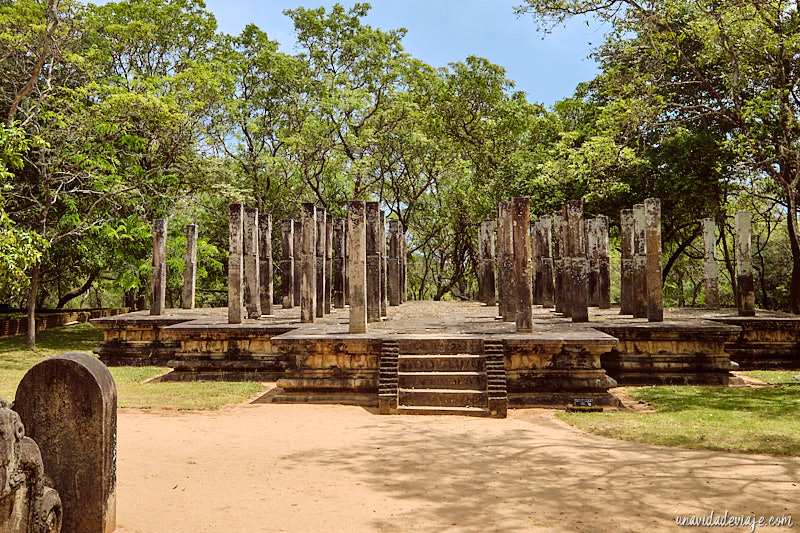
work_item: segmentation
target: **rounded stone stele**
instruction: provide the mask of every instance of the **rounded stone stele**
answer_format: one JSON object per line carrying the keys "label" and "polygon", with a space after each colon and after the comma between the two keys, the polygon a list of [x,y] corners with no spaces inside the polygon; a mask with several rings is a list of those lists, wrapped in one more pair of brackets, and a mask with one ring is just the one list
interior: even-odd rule
{"label": "rounded stone stele", "polygon": [[114,381],[107,367],[93,356],[78,352],[67,352],[56,355],[37,364],[26,373],[17,390],[14,407],[19,414],[28,434],[40,447],[45,471],[61,498],[63,506],[62,533],[111,533],[115,530],[116,454],[117,424],[117,393]]}

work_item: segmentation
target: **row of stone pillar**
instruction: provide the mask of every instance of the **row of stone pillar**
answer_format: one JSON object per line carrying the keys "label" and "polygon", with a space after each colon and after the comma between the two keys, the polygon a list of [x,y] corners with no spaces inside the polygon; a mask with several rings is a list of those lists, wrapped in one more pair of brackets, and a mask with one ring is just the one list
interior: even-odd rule
{"label": "row of stone pillar", "polygon": [[388,305],[396,306],[406,301],[407,288],[406,283],[407,275],[405,239],[402,225],[396,220],[389,220],[389,246],[387,251],[386,221],[384,212],[380,210],[378,202],[368,202],[353,200],[348,203],[345,235],[343,240],[346,244],[346,275],[342,285],[346,286],[349,309],[349,333],[357,334],[366,333],[368,323],[380,322],[383,318],[388,316]]}
{"label": "row of stone pillar", "polygon": [[[399,221],[389,220],[389,235],[390,245],[387,251],[386,219],[377,202],[349,202],[348,207],[348,218],[333,219],[323,210],[311,203],[301,204],[302,221],[286,220],[282,223],[283,260],[281,265],[283,274],[282,303],[284,308],[301,307],[301,321],[309,322],[330,312],[332,308],[344,308],[346,304],[351,306],[351,315],[357,316],[363,311],[366,322],[378,322],[388,315],[388,305],[398,305],[405,301],[406,283],[405,238]],[[360,255],[352,256],[352,245],[357,248],[356,253],[361,254],[361,237],[363,237],[365,281],[360,284]],[[366,302],[362,311],[359,290],[364,292]],[[353,290],[359,293],[356,303],[350,301]],[[354,320],[360,323],[360,317]]]}
{"label": "row of stone pillar", "polygon": [[[166,290],[166,257],[167,219],[158,219],[153,222],[153,247],[151,277],[151,296],[150,315],[156,315],[164,314]],[[195,297],[197,262],[197,244],[198,228],[196,224],[190,224],[185,227],[186,235],[186,245],[183,287],[181,301],[181,307],[185,309],[193,309],[195,305]]]}
{"label": "row of stone pillar", "polygon": [[258,319],[263,315],[273,315],[273,293],[272,236],[272,220],[270,214],[259,213],[257,208],[246,207],[238,203],[229,204],[228,313],[228,322],[232,324],[241,323],[245,317]]}
{"label": "row of stone pillar", "polygon": [[[751,238],[752,228],[751,213],[747,211],[738,211],[735,216],[736,246],[736,254],[737,294],[736,303],[739,316],[755,316],[755,300],[751,245]],[[719,267],[715,256],[716,244],[716,221],[710,217],[701,220],[704,248],[704,277],[706,296],[706,307],[710,309],[716,309],[720,308],[719,287]]]}
{"label": "row of stone pillar", "polygon": [[[396,306],[406,301],[407,283],[406,241],[402,224],[396,220],[389,220],[389,250],[387,244],[385,213],[380,210],[377,202],[356,202],[356,211],[361,210],[365,223],[351,227],[344,218],[334,220],[327,212],[311,203],[301,204],[302,221],[284,220],[282,224],[282,304],[284,308],[301,307],[301,321],[310,322],[331,312],[332,307],[342,308],[349,303],[350,281],[348,274],[348,235],[363,235],[365,255],[365,315],[370,322],[377,322],[388,315],[388,305]],[[229,207],[229,244],[228,323],[241,323],[245,317],[256,318],[273,313],[272,216],[234,202]],[[153,250],[150,311],[153,316],[163,314],[165,306],[167,220],[159,219],[153,223]],[[182,308],[194,309],[197,262],[197,225],[191,224],[186,227],[187,240]]]}
{"label": "row of stone pillar", "polygon": [[641,204],[635,204],[632,209],[622,209],[621,214],[621,287],[620,314],[629,314],[637,318],[646,318],[653,323],[663,321],[663,295],[661,245],[661,213],[660,200],[656,198],[648,198]]}
{"label": "row of stone pillar", "polygon": [[[582,203],[577,201],[570,202],[552,217],[543,216],[531,222],[530,215],[521,213],[527,199],[517,198],[498,205],[497,234],[497,287],[499,314],[504,321],[518,321],[519,310],[523,313],[522,330],[527,329],[526,311],[517,309],[520,291],[529,291],[531,303],[541,305],[545,308],[552,308],[577,322],[588,320],[588,305],[610,309],[610,267],[608,237],[608,219],[602,216],[584,222]],[[478,273],[479,299],[488,305],[495,304],[494,247],[494,221],[488,220],[482,223],[479,230],[479,268]],[[527,283],[517,286],[517,281],[526,268],[530,271],[531,281],[529,290]]]}

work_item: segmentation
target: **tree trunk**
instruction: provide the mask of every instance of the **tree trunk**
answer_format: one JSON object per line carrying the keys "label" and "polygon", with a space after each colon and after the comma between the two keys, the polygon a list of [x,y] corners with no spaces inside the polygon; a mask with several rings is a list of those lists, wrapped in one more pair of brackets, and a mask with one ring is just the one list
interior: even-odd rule
{"label": "tree trunk", "polygon": [[786,194],[789,199],[788,204],[787,222],[792,258],[792,275],[790,289],[790,311],[794,314],[800,314],[800,246],[798,243],[798,238],[796,224],[796,205],[793,197],[790,192]]}
{"label": "tree trunk", "polygon": [[61,308],[67,303],[71,300],[81,295],[90,290],[91,286],[99,271],[93,271],[90,275],[84,285],[77,289],[66,294],[59,298],[56,308]]}
{"label": "tree trunk", "polygon": [[31,269],[31,281],[28,293],[27,304],[27,327],[26,348],[29,350],[34,350],[36,346],[36,324],[35,320],[36,298],[38,290],[40,263],[37,262]]}

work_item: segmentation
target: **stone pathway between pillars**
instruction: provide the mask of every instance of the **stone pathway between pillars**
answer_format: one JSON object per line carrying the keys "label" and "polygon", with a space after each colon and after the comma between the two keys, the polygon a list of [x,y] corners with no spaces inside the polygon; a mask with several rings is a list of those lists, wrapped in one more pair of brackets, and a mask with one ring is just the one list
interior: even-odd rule
{"label": "stone pathway between pillars", "polygon": [[706,515],[710,512],[767,515],[796,515],[800,481],[800,459],[685,450],[635,444],[594,436],[572,429],[546,410],[511,410],[507,419],[408,416],[380,417],[374,411],[352,406],[247,404],[210,412],[119,410],[117,521],[119,533],[286,532],[449,532],[700,531],[675,526],[676,515]]}

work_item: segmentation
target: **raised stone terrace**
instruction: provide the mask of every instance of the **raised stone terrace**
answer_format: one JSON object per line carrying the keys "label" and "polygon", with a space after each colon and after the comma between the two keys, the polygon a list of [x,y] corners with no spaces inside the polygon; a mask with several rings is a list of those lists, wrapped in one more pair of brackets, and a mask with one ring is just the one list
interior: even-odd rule
{"label": "raised stone terrace", "polygon": [[[736,385],[738,380],[730,372],[739,368],[800,368],[800,320],[789,315],[759,311],[755,317],[738,317],[735,310],[666,309],[663,323],[619,314],[619,309],[601,310],[590,308],[588,323],[574,323],[551,310],[533,306],[532,333],[515,333],[515,323],[498,320],[496,307],[474,302],[409,302],[389,308],[389,319],[369,325],[367,334],[348,334],[348,309],[333,309],[331,313],[312,322],[300,322],[300,310],[276,308],[271,318],[246,319],[240,324],[227,324],[227,309],[168,309],[161,317],[139,312],[93,320],[93,324],[104,331],[105,340],[96,351],[107,364],[166,364],[174,369],[164,380],[224,379],[277,381],[272,401],[380,404],[383,412],[456,412],[482,415],[505,412],[496,399],[508,400],[508,406],[564,405],[590,397],[596,404],[616,404],[608,389],[618,384],[697,384]],[[491,353],[500,358],[488,363]]]}

